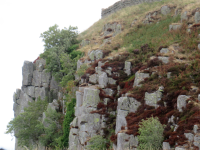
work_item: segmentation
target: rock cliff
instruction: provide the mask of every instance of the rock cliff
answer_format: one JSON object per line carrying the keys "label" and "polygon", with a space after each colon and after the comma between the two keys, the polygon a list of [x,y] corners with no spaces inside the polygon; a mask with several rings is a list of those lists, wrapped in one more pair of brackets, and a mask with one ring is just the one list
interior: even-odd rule
{"label": "rock cliff", "polygon": [[[127,25],[122,21],[107,22],[103,26],[97,37],[83,40],[80,45],[81,49],[85,50],[85,56],[77,61],[77,72],[83,64],[89,66],[82,76],[75,75],[77,86],[76,96],[75,117],[70,125],[69,142],[69,150],[85,150],[87,146],[93,144],[89,141],[97,135],[107,139],[107,148],[117,150],[137,150],[140,143],[139,140],[139,124],[142,119],[146,119],[152,116],[157,117],[162,124],[165,125],[164,133],[163,150],[173,150],[200,149],[200,113],[199,66],[199,55],[200,11],[198,7],[192,8],[186,11],[187,6],[183,7],[179,7],[171,4],[162,5],[160,2],[159,9],[148,12],[139,19],[133,19],[129,25]],[[56,108],[58,104],[56,100],[62,100],[62,95],[60,87],[50,73],[46,72],[45,67],[45,60],[39,59],[34,63],[25,61],[22,70],[23,80],[21,89],[17,89],[13,96],[14,104],[13,108],[16,117],[22,112],[29,102],[35,101],[39,97],[42,99],[49,98],[49,106]],[[115,43],[117,38],[121,41],[122,36],[132,38],[137,31],[141,31],[143,26],[145,31],[154,25],[155,27],[147,44],[139,45],[139,49],[123,50],[123,45],[126,41]],[[127,6],[133,5],[145,2],[155,2],[153,1],[147,1],[125,0],[116,3],[107,9],[102,10],[102,18],[111,14]],[[169,22],[161,29],[166,31],[162,36],[167,36],[169,40],[173,38],[177,40],[172,42],[160,40],[163,45],[154,45],[153,35],[162,23],[163,22],[175,18],[177,22]],[[190,44],[184,45],[189,39],[181,39],[184,35],[194,40]],[[192,47],[192,52],[187,53],[187,49]],[[141,39],[135,39],[138,43],[141,44]],[[148,36],[146,35],[141,32],[139,36]],[[132,29],[126,30],[127,26]],[[193,62],[194,58],[198,60]],[[128,33],[131,32],[131,37]]]}

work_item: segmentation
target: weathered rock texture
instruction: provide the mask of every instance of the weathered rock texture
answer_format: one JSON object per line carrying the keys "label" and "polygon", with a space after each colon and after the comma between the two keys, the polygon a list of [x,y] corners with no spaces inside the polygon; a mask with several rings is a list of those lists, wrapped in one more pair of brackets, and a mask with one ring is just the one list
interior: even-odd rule
{"label": "weathered rock texture", "polygon": [[[59,88],[58,84],[55,80],[50,73],[46,72],[45,67],[46,63],[44,59],[39,59],[34,63],[27,61],[25,61],[23,66],[22,69],[22,77],[23,75],[22,87],[21,89],[17,89],[13,96],[14,105],[13,103],[14,116],[17,117],[20,113],[24,112],[24,108],[28,106],[28,102],[32,102],[36,101],[39,97],[43,100],[47,97],[49,102],[51,102],[48,107],[50,107],[54,109],[58,109],[58,105],[55,100],[53,102],[53,99],[58,99],[58,92]],[[21,150],[22,148],[17,146],[17,140],[16,138],[15,150]],[[42,146],[40,149],[42,150]]]}

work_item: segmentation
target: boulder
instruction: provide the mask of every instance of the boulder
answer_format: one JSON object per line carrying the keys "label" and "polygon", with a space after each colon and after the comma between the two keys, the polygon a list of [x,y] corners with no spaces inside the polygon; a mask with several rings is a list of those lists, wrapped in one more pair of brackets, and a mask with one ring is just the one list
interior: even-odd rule
{"label": "boulder", "polygon": [[83,103],[83,92],[77,91],[76,92],[76,107],[81,107]]}
{"label": "boulder", "polygon": [[99,81],[98,81],[101,88],[105,88],[107,86],[108,82],[108,78],[106,73],[104,72],[100,75],[99,76]]}
{"label": "boulder", "polygon": [[195,23],[199,23],[200,21],[200,12],[196,12],[194,17],[195,21]]}
{"label": "boulder", "polygon": [[162,48],[160,51],[160,53],[165,53],[163,54],[169,53],[169,49],[167,48]]}
{"label": "boulder", "polygon": [[28,86],[26,85],[31,85],[32,83],[33,71],[34,67],[32,62],[26,61],[25,61],[23,66],[22,69],[22,74],[23,78],[22,82],[22,86],[24,85]]}
{"label": "boulder", "polygon": [[169,63],[169,57],[165,57],[159,56],[158,59],[160,60],[165,64]]}
{"label": "boulder", "polygon": [[83,106],[88,107],[90,106],[96,108],[99,102],[100,102],[100,98],[99,95],[100,91],[98,89],[92,88],[84,88],[83,102]]}
{"label": "boulder", "polygon": [[190,141],[188,142],[192,142],[194,139],[194,135],[191,133],[184,133],[185,137]]}
{"label": "boulder", "polygon": [[188,149],[180,146],[178,146],[174,149],[177,150],[186,150]]}
{"label": "boulder", "polygon": [[119,98],[118,99],[118,105],[117,109],[123,110],[127,110],[127,111],[135,113],[140,105],[142,104],[135,99],[131,97],[121,97]]}
{"label": "boulder", "polygon": [[161,100],[162,96],[162,94],[164,87],[160,86],[162,87],[158,87],[160,88],[155,92],[151,93],[146,92],[145,94],[145,98],[144,99],[146,104],[150,106],[154,106],[156,108],[160,106],[156,104],[158,103],[157,102]]}
{"label": "boulder", "polygon": [[200,44],[198,44],[198,50],[200,50]]}
{"label": "boulder", "polygon": [[134,83],[133,87],[140,86],[139,84],[142,80],[143,82],[145,78],[149,78],[149,76],[150,78],[149,73],[144,73],[136,72],[135,77]]}
{"label": "boulder", "polygon": [[92,61],[100,59],[104,58],[103,57],[103,51],[98,49],[96,50],[94,50],[89,53],[89,57]]}
{"label": "boulder", "polygon": [[131,68],[131,62],[125,61],[125,65],[124,70],[125,72],[128,76],[131,75],[131,70],[132,66]]}
{"label": "boulder", "polygon": [[193,130],[194,133],[196,134],[198,130],[198,125],[194,125]]}
{"label": "boulder", "polygon": [[55,99],[54,98],[53,102],[48,104],[47,109],[51,109],[57,111],[59,108],[59,104],[57,100]]}
{"label": "boulder", "polygon": [[186,11],[182,13],[181,16],[181,22],[187,20],[188,20],[188,18],[187,11]]}
{"label": "boulder", "polygon": [[163,150],[171,150],[170,145],[168,142],[163,142]]}
{"label": "boulder", "polygon": [[186,105],[186,100],[187,100],[191,97],[189,96],[183,95],[179,95],[177,99],[177,108],[179,111],[180,112],[184,111],[182,109],[183,106],[185,109]]}
{"label": "boulder", "polygon": [[169,25],[169,31],[176,30],[180,29],[182,26],[182,24],[175,23],[177,24],[173,24]]}
{"label": "boulder", "polygon": [[200,150],[200,136],[199,135],[195,135],[194,137],[194,141],[193,144],[198,147],[199,147]]}
{"label": "boulder", "polygon": [[115,80],[112,78],[108,78],[108,84],[115,85],[117,80]]}
{"label": "boulder", "polygon": [[32,84],[35,86],[40,87],[42,84],[42,76],[41,72],[37,71],[39,70],[34,70],[33,75],[33,79]]}
{"label": "boulder", "polygon": [[129,135],[125,133],[118,133],[117,138],[117,150],[124,150],[132,148],[130,149],[132,150],[136,150],[136,148],[138,145],[138,138],[133,136],[134,135]]}
{"label": "boulder", "polygon": [[70,124],[71,128],[72,126],[73,128],[78,127],[78,117],[75,117],[74,119]]}
{"label": "boulder", "polygon": [[105,91],[106,95],[113,96],[114,92],[115,91],[109,88],[105,88],[107,89],[102,89]]}
{"label": "boulder", "polygon": [[161,14],[164,15],[168,15],[171,11],[170,7],[166,5],[166,6],[161,7]]}
{"label": "boulder", "polygon": [[127,110],[123,110],[117,109],[117,114],[116,123],[116,127],[115,131],[116,135],[120,130],[121,132],[121,128],[122,126],[126,127],[127,125],[126,116],[127,116],[129,112]]}
{"label": "boulder", "polygon": [[170,79],[171,77],[171,72],[168,72],[167,74],[167,78]]}
{"label": "boulder", "polygon": [[98,74],[94,74],[89,76],[89,81],[92,83],[96,84],[97,82],[97,78],[98,80],[97,75]]}

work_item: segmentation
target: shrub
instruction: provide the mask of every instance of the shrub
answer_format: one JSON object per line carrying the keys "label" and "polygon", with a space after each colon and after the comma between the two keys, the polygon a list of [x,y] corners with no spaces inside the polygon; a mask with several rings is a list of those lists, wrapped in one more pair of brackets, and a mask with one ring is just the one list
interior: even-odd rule
{"label": "shrub", "polygon": [[81,65],[81,66],[77,71],[77,73],[79,77],[84,75],[84,74],[88,68],[89,67],[85,64]]}
{"label": "shrub", "polygon": [[139,133],[140,135],[138,136],[139,144],[139,149],[144,150],[149,148],[150,146],[153,149],[161,148],[162,146],[162,142],[164,138],[163,135],[164,127],[159,121],[157,117],[155,118],[152,117],[146,120],[142,120],[140,123],[139,128]]}
{"label": "shrub", "polygon": [[70,128],[70,124],[73,120],[75,116],[75,114],[74,116],[75,112],[74,108],[76,103],[76,99],[74,98],[72,98],[71,102],[67,103],[67,110],[64,121],[63,126],[63,131],[64,133],[62,139],[61,137],[61,142],[59,143],[63,144],[59,146],[62,147],[68,147],[69,145],[68,146],[69,138]]}
{"label": "shrub", "polygon": [[106,146],[107,140],[101,136],[99,135],[95,135],[97,136],[92,137],[89,142],[89,145],[86,146],[86,149],[89,150],[106,150]]}

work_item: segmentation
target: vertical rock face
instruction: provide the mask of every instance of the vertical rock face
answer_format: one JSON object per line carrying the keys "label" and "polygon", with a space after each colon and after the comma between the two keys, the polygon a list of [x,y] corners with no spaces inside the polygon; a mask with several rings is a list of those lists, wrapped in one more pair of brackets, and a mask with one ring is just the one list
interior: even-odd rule
{"label": "vertical rock face", "polygon": [[[39,59],[34,63],[25,60],[24,64],[22,68],[22,74],[23,78],[22,83],[22,87],[21,89],[17,89],[15,93],[14,92],[13,97],[14,105],[13,103],[14,116],[17,117],[20,113],[24,112],[24,108],[28,106],[28,102],[33,102],[38,99],[39,96],[44,101],[45,97],[49,97],[51,96],[50,91],[54,91],[55,97],[59,97],[56,95],[58,94],[59,86],[57,82],[56,82],[54,78],[52,78],[50,73],[46,72],[45,67],[46,63],[44,59]],[[55,107],[56,110],[57,108],[56,101],[52,101],[54,102],[50,103],[49,107]],[[21,150],[22,148],[17,145],[17,140],[16,138],[15,150]],[[39,150],[45,149],[41,147]]]}
{"label": "vertical rock face", "polygon": [[98,132],[102,132],[102,130],[104,123],[103,115],[102,115],[95,113],[91,113],[89,112],[97,110],[97,106],[100,101],[100,99],[99,95],[100,91],[95,86],[91,86],[89,87],[79,87],[79,91],[76,92],[76,100],[75,115],[76,117],[71,124],[71,128],[69,138],[69,149],[72,150],[81,150],[87,143],[89,138],[93,137],[93,136],[97,135]]}
{"label": "vertical rock face", "polygon": [[33,63],[28,61],[25,61],[23,66],[22,69],[22,74],[23,78],[22,85],[26,85],[25,86],[33,84],[32,83],[33,72],[34,66],[33,68]]}

